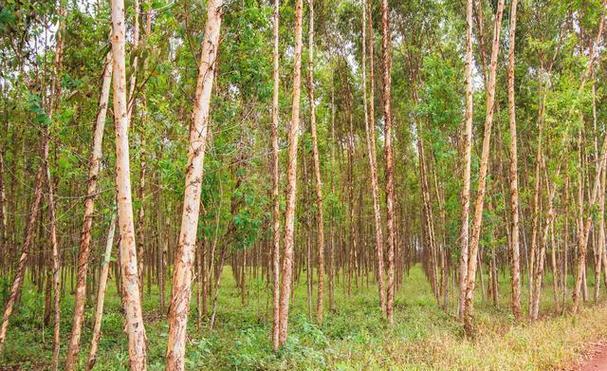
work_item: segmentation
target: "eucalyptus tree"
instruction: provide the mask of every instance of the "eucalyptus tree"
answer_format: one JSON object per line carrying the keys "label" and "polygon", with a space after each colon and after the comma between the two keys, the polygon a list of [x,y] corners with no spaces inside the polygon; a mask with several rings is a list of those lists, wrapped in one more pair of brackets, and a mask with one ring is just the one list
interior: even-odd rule
{"label": "eucalyptus tree", "polygon": [[287,339],[289,311],[289,303],[291,294],[293,274],[295,210],[296,200],[298,131],[300,120],[301,72],[301,66],[303,22],[303,0],[295,0],[295,37],[293,70],[293,88],[291,114],[291,120],[288,132],[288,146],[286,200],[283,261],[281,271],[280,305],[279,318],[279,343],[283,346]]}
{"label": "eucalyptus tree", "polygon": [[389,13],[388,0],[382,0],[381,6],[382,12],[382,54],[383,80],[382,96],[384,107],[385,137],[386,194],[387,216],[386,220],[387,228],[387,265],[388,263],[387,274],[386,314],[389,324],[393,323],[393,319],[395,288],[395,265],[394,260],[396,239],[394,215],[395,202],[394,185],[392,135],[391,85],[391,39]]}
{"label": "eucalyptus tree", "polygon": [[131,369],[136,370],[147,370],[146,338],[142,312],[137,259],[131,190],[128,134],[129,122],[128,104],[126,95],[125,40],[126,25],[125,20],[125,9],[123,0],[112,0],[111,4],[112,16],[113,87],[113,109],[116,138],[116,182],[118,213],[118,219],[120,234],[120,256],[121,278],[124,310],[126,315],[126,330],[128,337],[129,360]]}
{"label": "eucalyptus tree", "polygon": [[517,134],[516,123],[515,80],[515,49],[516,27],[516,16],[518,0],[512,0],[511,4],[510,17],[509,50],[508,56],[509,60],[508,69],[508,99],[509,121],[510,145],[510,166],[509,170],[510,180],[510,201],[511,223],[511,240],[510,244],[511,264],[512,310],[516,319],[519,319],[521,315],[521,309],[520,298],[521,294],[520,275],[520,254],[519,239],[520,235],[519,226],[518,167]]}
{"label": "eucalyptus tree", "polygon": [[190,127],[190,134],[186,172],[184,202],[178,248],[175,257],[172,291],[168,317],[169,327],[169,334],[166,357],[167,361],[166,366],[167,370],[183,370],[185,365],[186,330],[191,294],[192,271],[200,206],[201,189],[205,151],[209,126],[210,103],[216,69],[216,64],[222,17],[223,0],[211,0],[207,5],[207,20],[200,59],[198,77],[192,119],[193,123]]}

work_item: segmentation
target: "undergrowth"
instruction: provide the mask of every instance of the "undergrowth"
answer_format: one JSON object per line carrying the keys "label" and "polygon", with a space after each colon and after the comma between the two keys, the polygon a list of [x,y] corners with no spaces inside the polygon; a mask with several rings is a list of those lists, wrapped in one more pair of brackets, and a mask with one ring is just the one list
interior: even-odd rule
{"label": "undergrowth", "polygon": [[[560,368],[573,364],[590,343],[607,337],[607,307],[602,304],[587,304],[578,316],[554,314],[548,276],[542,300],[542,319],[534,323],[515,323],[509,308],[509,280],[502,278],[500,300],[497,307],[478,297],[476,311],[477,336],[473,339],[463,337],[462,327],[454,314],[455,295],[450,295],[450,308],[446,311],[439,308],[420,267],[416,266],[408,274],[398,292],[395,305],[395,324],[390,328],[379,312],[376,286],[361,282],[348,296],[340,284],[335,291],[336,307],[334,311],[327,310],[323,323],[318,325],[308,312],[305,281],[296,286],[295,300],[292,304],[287,344],[278,352],[273,352],[269,336],[271,327],[271,288],[260,281],[250,278],[247,303],[243,305],[229,267],[224,270],[215,329],[210,330],[206,321],[197,329],[195,301],[193,299],[188,334],[187,369],[230,370],[315,370],[320,369],[353,370],[405,369],[420,370],[540,370]],[[18,366],[24,369],[43,369],[49,367],[52,347],[52,328],[43,326],[43,297],[30,283],[24,287],[20,303],[12,319],[4,353],[0,357],[0,364],[4,366]],[[96,370],[128,370],[127,340],[123,328],[123,318],[115,284],[109,283]],[[153,287],[151,293],[144,293],[149,370],[163,370],[168,328],[164,315],[158,311],[158,287]],[[63,359],[71,325],[73,295],[64,295],[61,328]],[[93,308],[89,306],[86,313],[86,326],[82,340],[80,368],[84,367],[89,347]]]}

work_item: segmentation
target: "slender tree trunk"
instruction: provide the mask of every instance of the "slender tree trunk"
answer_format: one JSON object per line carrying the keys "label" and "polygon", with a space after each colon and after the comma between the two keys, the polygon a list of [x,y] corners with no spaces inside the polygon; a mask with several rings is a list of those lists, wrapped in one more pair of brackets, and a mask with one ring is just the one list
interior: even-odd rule
{"label": "slender tree trunk", "polygon": [[121,239],[120,246],[120,259],[123,302],[126,319],[126,329],[129,340],[129,357],[131,370],[143,370],[147,369],[146,360],[146,339],[140,298],[140,289],[138,279],[137,252],[135,237],[131,191],[128,130],[129,123],[127,109],[125,59],[125,31],[124,0],[112,0],[112,15],[113,31],[112,42],[113,64],[113,98],[116,139],[116,180],[118,212]]}
{"label": "slender tree trunk", "polygon": [[[433,212],[430,197],[425,153],[423,135],[423,127],[420,121],[416,119],[415,126],[418,134],[417,147],[419,161],[422,202],[422,213],[424,229],[430,254],[429,268],[428,273],[437,303],[440,305],[440,294],[437,273],[437,268],[438,262],[436,242],[434,230]],[[414,101],[417,102],[417,94],[414,92]]]}
{"label": "slender tree trunk", "polygon": [[393,311],[395,291],[395,265],[394,260],[396,239],[395,234],[395,223],[394,219],[395,197],[394,187],[392,135],[391,89],[391,36],[389,24],[389,15],[388,0],[382,0],[381,6],[382,10],[382,52],[383,74],[383,95],[385,131],[386,191],[387,217],[386,221],[387,227],[387,249],[388,271],[387,284],[386,307],[386,314],[389,324],[394,324]]}
{"label": "slender tree trunk", "polygon": [[[146,147],[145,132],[148,121],[147,103],[145,94],[143,93],[141,98],[143,111],[142,122],[139,128],[140,136],[140,173],[138,191],[137,191],[140,204],[139,208],[137,224],[137,236],[139,243],[138,257],[139,271],[139,282],[141,289],[141,295],[143,295],[144,279],[145,273],[144,266],[146,246],[149,246],[145,239],[145,181],[147,172],[146,153]],[[151,5],[145,0],[143,6],[149,9],[145,12],[144,43],[146,43],[151,32]],[[131,79],[132,84],[131,88],[133,88],[136,80],[137,62],[137,54],[134,61],[135,65],[133,75]],[[140,12],[139,7],[139,0],[135,0],[136,12],[136,17],[139,17]],[[147,67],[147,59],[143,58],[143,71],[145,74]],[[136,38],[138,36],[138,18],[135,25]],[[135,105],[135,98],[131,94],[130,98]],[[139,43],[135,38],[137,48]]]}
{"label": "slender tree trunk", "polygon": [[274,351],[278,351],[280,344],[279,340],[280,320],[280,209],[279,186],[280,182],[279,167],[279,146],[278,141],[280,77],[279,72],[279,20],[280,0],[274,0],[273,27],[273,89],[272,112],[271,137],[272,157],[271,161],[272,167],[272,200],[273,204],[272,215],[272,233],[273,231],[272,258],[273,288],[273,323],[272,338]]}
{"label": "slender tree trunk", "polygon": [[318,294],[316,312],[316,316],[318,323],[322,323],[323,319],[324,281],[325,272],[324,267],[324,219],[323,204],[322,181],[321,177],[316,118],[314,87],[314,10],[313,6],[314,0],[309,0],[309,42],[308,89],[310,109],[310,121],[312,141],[312,147],[314,166],[317,215],[318,271]]}
{"label": "slender tree trunk", "polygon": [[[61,294],[60,289],[60,260],[57,233],[56,206],[54,192],[54,185],[51,174],[49,156],[50,128],[46,125],[45,132],[46,136],[43,157],[48,194],[47,195],[50,226],[50,236],[52,259],[52,282],[54,323],[53,332],[52,369],[57,371],[59,364],[60,338],[60,298]],[[50,119],[61,98],[61,81],[60,76],[63,59],[63,35],[65,28],[65,23],[63,19],[66,14],[64,1],[60,1],[58,12],[60,18],[58,26],[54,65],[54,71],[51,86],[51,95],[48,100],[49,104],[48,110]]]}
{"label": "slender tree trunk", "polygon": [[466,44],[465,77],[466,84],[465,99],[466,103],[464,120],[463,124],[462,149],[463,167],[462,165],[463,179],[461,195],[461,229],[459,238],[460,242],[460,279],[459,283],[460,289],[458,312],[460,319],[463,319],[465,292],[467,278],[467,274],[469,243],[469,215],[471,187],[470,183],[471,169],[473,109],[473,84],[472,77],[473,51],[472,46],[473,10],[473,0],[467,0],[466,17],[467,21]]}
{"label": "slender tree trunk", "polygon": [[166,276],[167,272],[166,267],[168,259],[168,254],[170,234],[170,220],[168,216],[164,216],[164,234],[162,244],[162,250],[159,255],[159,267],[160,271],[159,278],[160,304],[160,309],[164,312],[165,305],[166,287],[165,289],[166,281]]}
{"label": "slender tree trunk", "polygon": [[511,266],[512,310],[515,319],[519,320],[521,316],[521,308],[520,297],[521,293],[520,276],[519,218],[518,193],[518,174],[516,112],[515,95],[514,91],[515,77],[515,41],[516,19],[517,6],[518,0],[512,0],[511,6],[510,17],[509,52],[508,77],[508,100],[509,114],[510,146],[510,190],[511,196],[510,200],[511,224],[511,244],[510,248]]}
{"label": "slender tree trunk", "polygon": [[466,277],[466,293],[464,303],[464,326],[467,334],[472,336],[473,330],[473,298],[477,266],[478,253],[486,187],[486,181],[488,170],[491,139],[491,132],[493,121],[495,97],[495,88],[500,40],[501,25],[504,6],[504,0],[499,0],[497,11],[495,19],[491,59],[489,78],[487,88],[486,116],[479,174],[479,182],[476,199],[472,229],[472,236],[469,247],[469,252],[468,269]]}
{"label": "slender tree trunk", "polygon": [[545,160],[542,158],[542,166],[546,173],[546,185],[548,196],[548,215],[547,215],[541,241],[539,243],[540,247],[537,253],[536,263],[531,294],[531,310],[530,314],[531,320],[537,320],[539,315],[539,310],[542,286],[544,274],[546,253],[546,247],[548,243],[549,230],[555,216],[555,211],[553,205],[556,192],[556,185],[553,185],[551,189],[547,173],[545,169]]}
{"label": "slender tree trunk", "polygon": [[143,302],[143,293],[145,270],[144,262],[145,258],[145,246],[148,245],[145,240],[145,181],[146,173],[145,150],[145,141],[142,137],[140,145],[141,149],[140,156],[140,174],[137,195],[140,203],[139,208],[137,222],[137,236],[139,244],[138,254],[137,258],[138,262],[139,285],[141,289],[142,300]]}
{"label": "slender tree trunk", "polygon": [[186,330],[191,294],[192,268],[196,242],[196,235],[199,215],[204,156],[208,131],[209,109],[215,73],[222,14],[223,0],[210,0],[207,5],[207,21],[202,48],[192,123],[190,130],[190,142],[186,175],[183,211],[177,252],[175,257],[172,292],[168,318],[169,328],[167,351],[166,355],[167,361],[166,370],[184,370],[185,364]]}
{"label": "slender tree trunk", "polygon": [[[134,53],[134,56],[132,66],[132,71],[129,80],[129,88],[127,98],[128,99],[127,106],[127,116],[130,126],[133,111],[134,111],[136,104],[136,97],[135,95],[137,76],[139,65],[139,53]],[[134,15],[134,19],[132,31],[132,46],[135,51],[137,51],[139,47],[140,31],[139,21],[140,15],[140,0],[133,0]]]}
{"label": "slender tree trunk", "polygon": [[[0,352],[3,350],[7,332],[10,317],[14,309],[14,306],[20,294],[24,279],[27,262],[29,255],[31,246],[33,242],[36,223],[38,216],[42,194],[44,167],[42,164],[37,173],[35,181],[33,201],[32,202],[25,234],[25,239],[20,256],[9,296],[6,302],[2,320],[2,324],[0,327]],[[42,141],[46,141],[46,135]],[[43,143],[43,147],[48,144]]]}
{"label": "slender tree trunk", "polygon": [[[576,280],[573,295],[573,313],[577,313],[579,309],[579,299],[581,292],[583,281],[583,276],[585,271],[586,253],[589,232],[592,226],[592,213],[589,213],[584,222],[583,214],[581,215],[578,240],[578,256]],[[602,16],[598,27],[597,35],[592,45],[590,52],[590,57],[578,91],[581,93],[587,81],[593,74],[595,62],[598,56],[598,47],[604,30],[605,16]],[[607,158],[607,135],[605,135],[600,157],[598,158],[599,166],[598,164],[590,199],[589,211],[596,207],[597,198],[600,186],[601,172],[605,169]],[[572,105],[570,112],[572,114],[577,105]]]}
{"label": "slender tree trunk", "polygon": [[284,252],[281,276],[280,303],[280,321],[279,342],[281,346],[286,342],[288,327],[289,301],[291,294],[293,267],[294,245],[294,235],[296,192],[297,178],[296,176],[297,164],[298,131],[300,119],[301,71],[302,35],[303,0],[296,0],[295,5],[295,39],[293,85],[292,108],[292,112],[291,121],[288,133],[287,187],[286,198]]}
{"label": "slender tree trunk", "polygon": [[531,306],[532,306],[531,293],[533,291],[534,283],[533,284],[536,260],[538,241],[539,220],[540,210],[541,174],[541,164],[543,157],[543,139],[544,111],[546,96],[544,92],[541,99],[538,116],[538,135],[536,155],[535,159],[536,163],[535,170],[535,178],[532,211],[533,215],[532,220],[531,243],[530,252],[530,258],[528,268],[529,301],[529,314],[530,316],[532,311]]}
{"label": "slender tree trunk", "polygon": [[601,178],[601,190],[599,197],[600,208],[598,226],[599,229],[598,234],[598,247],[597,258],[595,264],[595,286],[594,299],[596,303],[599,300],[600,288],[601,273],[603,265],[603,259],[606,245],[605,226],[605,220],[604,216],[605,210],[605,200],[606,184],[607,176],[606,178],[607,171],[602,171]]}
{"label": "slender tree trunk", "polygon": [[348,190],[348,198],[349,234],[348,265],[347,295],[351,296],[351,287],[352,277],[355,271],[356,260],[355,258],[358,246],[357,245],[356,227],[354,217],[355,211],[354,188],[354,164],[355,146],[354,137],[355,135],[353,123],[353,114],[354,100],[351,91],[348,91],[348,96],[346,105],[348,113],[349,132],[348,139],[348,180],[347,184]]}
{"label": "slender tree trunk", "polygon": [[[330,227],[330,240],[331,238],[329,256],[329,303],[331,311],[335,311],[335,302],[334,297],[336,273],[335,250],[335,217],[332,215]],[[335,168],[336,161],[335,160],[335,149],[336,145],[335,134],[335,105],[334,76],[332,76],[331,87],[331,164],[332,168]],[[335,177],[331,177],[331,194],[335,197]]]}
{"label": "slender tree trunk", "polygon": [[111,253],[114,240],[116,225],[117,213],[113,212],[111,219],[107,237],[99,281],[99,288],[97,294],[97,298],[93,331],[91,341],[91,346],[86,367],[86,371],[90,370],[94,367],[96,360],[96,356],[100,337],[105,295],[111,257]]}
{"label": "slender tree trunk", "polygon": [[559,315],[561,311],[560,307],[559,288],[559,272],[557,258],[557,245],[555,240],[554,225],[554,220],[550,226],[551,250],[551,258],[552,272],[553,276],[552,279],[553,293],[553,297],[555,305],[555,312]]}
{"label": "slender tree trunk", "polygon": [[49,142],[49,130],[47,126],[46,133],[47,138],[44,155],[44,164],[46,175],[47,193],[50,228],[50,237],[52,256],[52,277],[53,309],[54,317],[53,336],[52,366],[53,370],[58,370],[60,343],[60,261],[57,234],[56,212],[54,196],[53,182],[50,170],[48,140]]}
{"label": "slender tree trunk", "polygon": [[[367,1],[363,0],[363,20],[362,33],[363,37],[362,48],[362,64],[363,102],[365,118],[365,127],[367,151],[367,155],[369,160],[375,231],[375,249],[377,265],[377,280],[380,304],[380,308],[385,314],[386,306],[386,299],[384,271],[383,236],[379,195],[379,188],[378,183],[375,132],[374,87],[373,35],[372,22],[370,17],[367,25]],[[367,98],[366,56],[366,47],[367,43],[366,32],[368,26],[370,32],[369,41],[369,52],[371,88],[370,99]]]}
{"label": "slender tree trunk", "polygon": [[0,263],[2,266],[2,272],[4,276],[8,270],[10,262],[8,259],[9,242],[8,237],[7,208],[7,203],[4,179],[5,179],[4,162],[4,149],[0,149],[0,224]]}
{"label": "slender tree trunk", "polygon": [[74,369],[79,351],[82,324],[84,319],[84,311],[86,299],[86,284],[88,273],[88,265],[90,252],[91,236],[91,232],[94,210],[94,204],[97,194],[97,182],[102,155],[102,143],[110,89],[112,77],[112,56],[110,51],[106,58],[106,63],[104,67],[102,87],[99,102],[99,110],[97,114],[93,140],[92,152],[89,164],[87,196],[85,200],[85,207],[81,234],[79,251],[77,281],[71,334],[66,358],[65,369],[69,371]]}

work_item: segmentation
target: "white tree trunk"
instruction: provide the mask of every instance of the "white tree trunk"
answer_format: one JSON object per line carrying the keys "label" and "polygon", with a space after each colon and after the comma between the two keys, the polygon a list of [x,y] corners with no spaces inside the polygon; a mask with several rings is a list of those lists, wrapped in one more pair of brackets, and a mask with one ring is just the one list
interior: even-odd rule
{"label": "white tree trunk", "polygon": [[520,297],[521,293],[520,276],[520,258],[519,235],[518,176],[517,141],[516,113],[514,85],[515,83],[515,45],[516,13],[518,0],[512,0],[510,16],[509,54],[508,77],[508,97],[509,117],[510,147],[510,188],[511,236],[511,265],[512,309],[515,319],[520,319],[521,315],[521,308]]}
{"label": "white tree trunk", "polygon": [[470,190],[471,162],[473,126],[473,86],[472,75],[473,53],[472,31],[473,25],[473,0],[468,0],[466,12],[467,25],[466,40],[465,79],[466,90],[465,93],[465,111],[462,144],[463,166],[463,184],[461,194],[461,217],[460,246],[460,293],[458,311],[460,319],[463,319],[463,314],[467,273],[469,241],[469,226]]}
{"label": "white tree trunk", "polygon": [[128,345],[130,366],[132,370],[146,370],[146,342],[140,297],[140,290],[138,279],[137,252],[135,238],[131,188],[129,154],[128,128],[129,126],[126,90],[125,53],[125,29],[124,0],[112,0],[112,13],[113,33],[112,37],[113,67],[113,99],[116,141],[116,181],[119,229],[121,238],[120,252],[121,279],[123,295],[123,303],[126,319],[126,329],[128,336]]}

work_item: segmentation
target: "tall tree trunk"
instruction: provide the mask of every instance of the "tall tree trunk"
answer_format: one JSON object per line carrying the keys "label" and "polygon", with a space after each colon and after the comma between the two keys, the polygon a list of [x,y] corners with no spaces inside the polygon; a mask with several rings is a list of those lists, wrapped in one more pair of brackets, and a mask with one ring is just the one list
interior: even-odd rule
{"label": "tall tree trunk", "polygon": [[[168,255],[170,234],[170,221],[169,217],[165,215],[164,217],[164,232],[161,251],[159,254],[159,268],[160,272],[159,277],[160,304],[160,309],[164,312],[165,305],[166,287],[166,280]],[[162,219],[160,222],[162,223]]]}
{"label": "tall tree trunk", "polygon": [[[535,161],[536,161],[533,199],[532,210],[533,215],[532,218],[531,244],[530,251],[530,258],[528,266],[528,277],[529,293],[533,292],[533,284],[536,260],[538,241],[539,221],[540,211],[541,173],[541,164],[543,157],[543,132],[546,94],[542,92],[543,95],[540,102],[538,117],[538,135]],[[529,315],[531,315],[531,310],[532,302],[531,297],[529,297]]]}
{"label": "tall tree trunk", "polygon": [[90,370],[94,367],[96,360],[96,356],[100,337],[105,295],[108,275],[109,271],[109,265],[111,258],[111,253],[114,240],[116,225],[117,214],[113,211],[108,232],[99,281],[99,288],[97,294],[97,298],[93,331],[91,339],[91,346],[86,367],[86,371]]}
{"label": "tall tree trunk", "polygon": [[279,107],[280,77],[279,70],[279,20],[280,0],[274,0],[273,27],[273,88],[272,111],[271,136],[272,157],[271,161],[272,181],[272,200],[273,204],[272,215],[272,233],[273,231],[272,258],[273,288],[273,323],[272,338],[274,351],[278,350],[280,345],[279,338],[280,316],[280,212],[279,186],[280,182],[279,167],[279,146],[278,141]]}
{"label": "tall tree trunk", "polygon": [[466,277],[466,291],[464,303],[464,324],[465,330],[468,335],[472,335],[473,331],[473,298],[477,266],[478,253],[484,204],[484,200],[486,189],[486,181],[488,170],[491,139],[491,132],[493,121],[495,97],[495,88],[500,39],[501,24],[504,6],[504,0],[499,0],[495,20],[489,77],[487,87],[486,117],[485,121],[483,142],[479,174],[479,181],[472,228],[472,237],[470,241],[469,250],[468,270]]}
{"label": "tall tree trunk", "polygon": [[4,167],[4,147],[0,151],[0,264],[2,264],[2,270],[3,276],[8,270],[8,265],[11,263],[8,259],[9,242],[8,237],[7,208],[6,189],[5,191],[4,174],[5,174]]}
{"label": "tall tree trunk", "polygon": [[316,312],[316,316],[318,323],[322,323],[323,319],[324,278],[325,274],[324,265],[324,222],[323,201],[322,184],[318,144],[314,89],[314,10],[313,6],[314,0],[309,0],[309,44],[308,87],[310,110],[310,121],[312,141],[313,160],[314,164],[317,215],[318,271],[318,294]]}
{"label": "tall tree trunk", "polygon": [[[33,242],[36,223],[38,216],[42,194],[44,167],[45,166],[41,165],[36,176],[34,189],[34,193],[25,234],[25,238],[18,263],[11,289],[10,294],[6,302],[2,320],[2,324],[0,327],[0,352],[3,350],[8,328],[9,320],[18,297],[20,296],[31,246]],[[42,142],[47,140],[45,135]],[[48,144],[43,143],[43,147]]]}
{"label": "tall tree trunk", "polygon": [[84,318],[84,313],[86,298],[86,284],[88,272],[88,265],[90,252],[91,232],[94,210],[94,204],[97,194],[97,182],[102,155],[102,146],[105,122],[112,76],[112,56],[110,51],[106,58],[103,75],[103,79],[99,104],[94,133],[92,151],[89,164],[88,179],[87,196],[85,200],[83,222],[80,240],[76,291],[74,301],[74,312],[72,324],[72,330],[69,342],[65,366],[65,370],[74,370],[79,350],[82,325]]}
{"label": "tall tree trunk", "polygon": [[53,370],[58,370],[60,343],[60,261],[57,234],[56,212],[54,194],[53,182],[50,170],[49,159],[49,148],[48,144],[49,138],[49,130],[47,126],[46,133],[47,138],[44,155],[44,164],[46,175],[46,181],[48,193],[47,195],[50,227],[50,237],[52,256],[52,280],[53,304],[53,311],[54,317],[53,322],[53,339],[52,366]]}
{"label": "tall tree trunk", "polygon": [[600,288],[601,273],[603,265],[603,259],[606,247],[605,224],[605,219],[604,215],[605,211],[605,196],[607,176],[606,177],[607,171],[602,171],[601,178],[601,191],[599,195],[599,218],[597,227],[599,228],[598,237],[597,258],[595,264],[595,286],[594,299],[596,303],[599,300]]}
{"label": "tall tree trunk", "polygon": [[[585,218],[581,220],[580,231],[578,238],[578,256],[576,280],[573,295],[573,312],[577,314],[579,307],[579,299],[581,292],[586,265],[586,251],[589,235],[593,220],[591,211]],[[607,135],[605,135],[600,155],[591,194],[590,200],[589,210],[595,209],[601,182],[601,173],[607,165]],[[582,91],[587,81],[593,74],[594,64],[598,56],[598,46],[603,34],[605,19],[604,15],[600,21],[598,31],[590,52],[590,58],[579,88],[579,92]],[[574,108],[572,106],[572,113]]]}
{"label": "tall tree trunk", "polygon": [[128,130],[129,125],[126,92],[125,51],[125,31],[124,0],[112,0],[112,15],[113,31],[112,42],[113,64],[113,99],[116,140],[116,180],[118,211],[121,241],[120,246],[120,257],[122,292],[124,296],[123,302],[126,319],[126,329],[128,336],[129,362],[132,370],[143,370],[147,369],[146,360],[146,339],[140,298],[140,289],[138,279],[137,252],[135,239],[130,174]]}
{"label": "tall tree trunk", "polygon": [[146,173],[145,150],[145,141],[142,137],[140,145],[141,149],[140,156],[140,174],[137,195],[139,199],[139,206],[136,231],[139,244],[139,248],[137,253],[139,281],[139,285],[141,290],[142,300],[143,301],[144,274],[145,244],[146,246],[145,235],[145,210],[144,206],[145,202],[145,181]]}
{"label": "tall tree trunk", "polygon": [[[127,116],[130,126],[132,115],[136,105],[136,96],[135,96],[137,76],[139,64],[139,53],[134,53],[134,56],[132,66],[132,71],[129,80],[129,88],[127,98]],[[133,0],[134,15],[133,19],[132,38],[131,37],[133,50],[137,51],[139,47],[140,31],[139,21],[140,15],[140,0]]]}
{"label": "tall tree trunk", "polygon": [[303,0],[296,0],[295,5],[295,37],[294,60],[292,107],[292,114],[288,134],[287,186],[286,193],[286,198],[284,252],[281,276],[280,305],[280,321],[279,342],[283,346],[287,338],[288,324],[289,302],[291,294],[294,248],[294,231],[297,177],[296,178],[297,162],[298,132],[300,120],[301,71],[302,35]]}
{"label": "tall tree trunk", "polygon": [[394,219],[395,197],[394,187],[392,135],[391,89],[391,36],[389,24],[389,15],[388,0],[382,0],[382,53],[383,75],[383,97],[385,129],[385,156],[387,220],[386,218],[387,230],[387,252],[388,268],[386,304],[386,314],[389,324],[393,324],[393,311],[395,291],[395,265],[394,260],[396,239],[395,234],[395,223]]}
{"label": "tall tree trunk", "polygon": [[166,370],[184,370],[185,364],[186,330],[191,294],[192,268],[196,242],[196,237],[199,215],[204,156],[208,133],[209,109],[215,73],[222,14],[223,0],[209,0],[207,7],[207,20],[202,47],[194,108],[190,130],[188,162],[186,173],[184,201],[178,247],[175,257],[172,291],[168,317],[169,331],[166,356],[167,360]]}
{"label": "tall tree trunk", "polygon": [[[368,5],[366,0],[363,0],[363,18],[362,33],[363,37],[362,48],[362,64],[363,102],[365,118],[365,128],[367,151],[367,155],[369,160],[375,231],[375,247],[378,291],[379,291],[380,308],[385,314],[386,306],[386,297],[384,277],[383,228],[381,219],[381,215],[377,169],[377,163],[375,133],[374,85],[374,60],[373,46],[374,48],[372,21],[370,16],[367,23],[367,17]],[[370,30],[369,41],[370,81],[371,88],[369,99],[367,97],[366,56],[366,47],[367,43],[366,32],[367,26]]]}
{"label": "tall tree trunk", "polygon": [[[335,311],[335,302],[334,297],[336,274],[335,247],[336,246],[335,239],[335,218],[332,214],[330,228],[330,234],[331,238],[329,256],[329,303],[331,311]],[[331,146],[330,144],[331,152],[331,164],[332,168],[335,168],[336,161],[335,160],[335,149],[336,145],[335,132],[335,112],[336,114],[334,83],[334,72],[331,81]],[[331,177],[331,194],[335,197],[335,177]]]}
{"label": "tall tree trunk", "polygon": [[463,174],[463,179],[461,195],[461,229],[459,238],[460,242],[460,279],[459,283],[460,289],[458,312],[460,319],[463,319],[463,314],[468,261],[469,239],[469,215],[471,186],[470,184],[471,168],[473,109],[473,83],[472,79],[473,49],[472,37],[473,19],[473,0],[467,0],[466,17],[467,22],[466,41],[465,80],[466,85],[465,98],[466,103],[465,108],[465,115],[463,124],[462,151],[463,164],[462,168]]}
{"label": "tall tree trunk", "polygon": [[[544,275],[546,252],[546,247],[548,243],[548,239],[550,228],[555,216],[555,211],[553,206],[556,193],[556,184],[550,186],[550,181],[545,166],[545,159],[542,157],[542,167],[545,171],[546,185],[548,196],[548,213],[546,219],[541,241],[538,242],[540,248],[537,253],[532,289],[530,294],[531,300],[530,318],[534,321],[538,319],[542,285]],[[558,169],[557,171],[557,178],[558,176]]]}
{"label": "tall tree trunk", "polygon": [[354,188],[354,164],[355,146],[354,137],[355,135],[353,123],[353,114],[354,100],[351,92],[349,89],[346,107],[347,107],[349,128],[348,139],[348,179],[347,183],[348,191],[348,197],[349,237],[348,262],[347,293],[349,297],[351,294],[351,287],[352,275],[354,274],[356,262],[355,256],[358,248],[355,222],[354,217],[355,211]]}
{"label": "tall tree trunk", "polygon": [[511,6],[510,17],[509,52],[508,77],[508,96],[510,143],[510,189],[511,235],[511,244],[510,248],[511,266],[512,311],[516,320],[519,320],[521,316],[521,308],[520,297],[521,293],[520,276],[519,218],[518,181],[517,129],[516,124],[516,111],[514,87],[515,81],[515,44],[516,16],[518,0],[512,0]]}
{"label": "tall tree trunk", "polygon": [[[60,289],[60,260],[57,233],[56,206],[54,192],[54,185],[51,174],[49,156],[50,127],[46,125],[45,131],[46,137],[43,156],[48,194],[47,195],[50,226],[50,236],[52,259],[52,279],[54,326],[53,333],[52,369],[57,371],[59,364],[60,338],[60,298],[61,294]],[[65,5],[65,1],[60,1],[58,10],[59,20],[58,28],[56,36],[56,41],[54,67],[48,110],[50,119],[59,103],[61,98],[61,81],[60,76],[63,60],[63,34],[65,30],[65,23],[64,18],[66,14]]]}
{"label": "tall tree trunk", "polygon": [[[141,295],[143,295],[144,277],[144,265],[146,245],[150,245],[145,241],[145,180],[147,171],[145,130],[148,123],[147,117],[148,117],[146,96],[143,92],[141,98],[143,111],[142,122],[139,127],[140,141],[140,173],[138,191],[137,191],[140,204],[139,208],[137,224],[137,236],[139,243],[138,257],[139,271],[139,281],[141,289]],[[149,0],[144,0],[144,6],[148,9],[145,13],[145,18],[144,37],[143,42],[146,43],[151,32],[151,4],[147,4]],[[135,61],[135,66],[132,78],[133,86],[136,78],[137,65]],[[147,58],[143,59],[143,71],[145,74],[147,67]],[[139,17],[140,12],[138,4],[138,0],[136,0],[136,17]],[[131,97],[134,106],[135,97]],[[138,20],[136,20],[136,27],[138,26]],[[138,35],[139,31],[136,29],[135,31]],[[137,39],[135,44],[138,45]]]}

